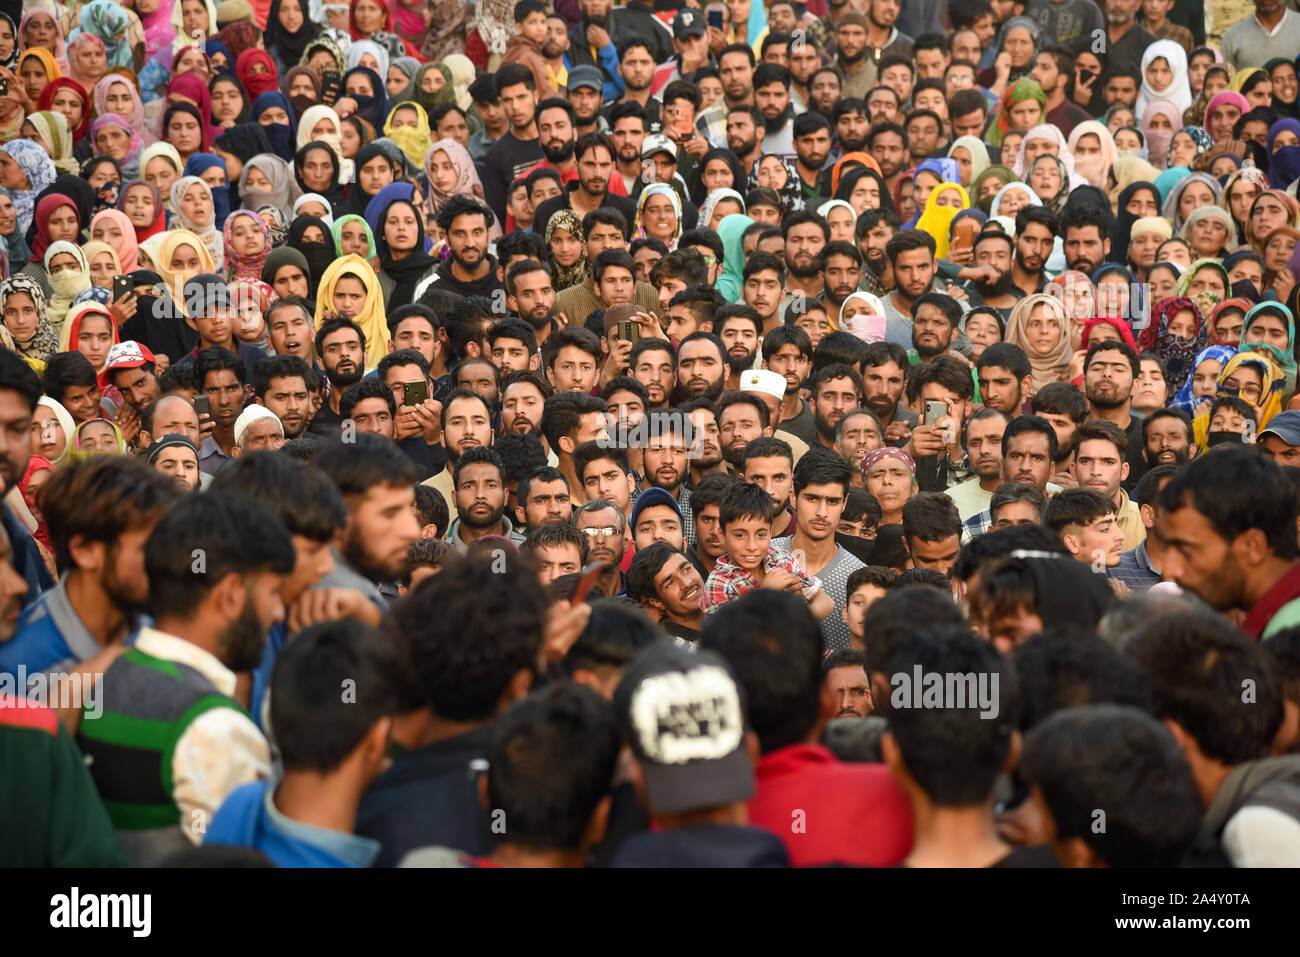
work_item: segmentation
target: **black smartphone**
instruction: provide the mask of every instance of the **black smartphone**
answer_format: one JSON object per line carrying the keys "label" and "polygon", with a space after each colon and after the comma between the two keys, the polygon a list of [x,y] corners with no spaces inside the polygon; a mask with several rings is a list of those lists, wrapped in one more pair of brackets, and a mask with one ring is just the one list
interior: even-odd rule
{"label": "black smartphone", "polygon": [[712,28],[722,30],[724,25],[724,11],[722,7],[710,6],[707,10],[707,25]]}
{"label": "black smartphone", "polygon": [[634,320],[622,320],[615,323],[615,338],[628,341],[634,343],[638,341],[640,336],[640,324]]}
{"label": "black smartphone", "polygon": [[428,399],[428,386],[426,381],[403,382],[403,406],[419,406]]}
{"label": "black smartphone", "polygon": [[334,102],[338,96],[341,80],[341,76],[338,70],[327,69],[322,72],[322,100],[328,103]]}
{"label": "black smartphone", "polygon": [[112,288],[112,301],[116,302],[121,301],[129,297],[133,291],[133,287],[130,278],[124,275],[114,276]]}
{"label": "black smartphone", "polygon": [[206,395],[200,394],[196,394],[193,400],[193,406],[200,419],[204,416],[210,416],[210,400]]}

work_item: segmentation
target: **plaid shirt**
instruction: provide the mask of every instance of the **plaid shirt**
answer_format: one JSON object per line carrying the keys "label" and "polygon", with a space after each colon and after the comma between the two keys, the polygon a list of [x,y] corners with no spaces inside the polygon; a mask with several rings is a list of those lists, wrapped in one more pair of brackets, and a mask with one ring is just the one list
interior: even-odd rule
{"label": "plaid shirt", "polygon": [[[728,554],[724,554],[718,561],[708,578],[700,602],[702,610],[710,614],[727,601],[733,600],[758,587],[758,583],[750,573],[731,562]],[[801,593],[805,600],[810,600],[822,587],[819,579],[808,575],[801,562],[788,550],[772,542],[763,562],[765,571],[784,570],[798,576],[802,585]]]}

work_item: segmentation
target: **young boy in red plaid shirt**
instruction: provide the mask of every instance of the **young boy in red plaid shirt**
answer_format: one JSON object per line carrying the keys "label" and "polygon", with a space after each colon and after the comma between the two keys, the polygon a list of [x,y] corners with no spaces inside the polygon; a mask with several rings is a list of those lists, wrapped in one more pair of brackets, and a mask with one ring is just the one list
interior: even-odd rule
{"label": "young boy in red plaid shirt", "polygon": [[700,603],[704,612],[708,613],[755,588],[763,588],[800,592],[816,619],[826,618],[834,609],[834,603],[817,578],[808,575],[799,559],[786,549],[771,543],[771,527],[778,506],[761,486],[751,483],[741,483],[726,490],[719,504],[719,519],[728,551],[720,557],[706,584]]}

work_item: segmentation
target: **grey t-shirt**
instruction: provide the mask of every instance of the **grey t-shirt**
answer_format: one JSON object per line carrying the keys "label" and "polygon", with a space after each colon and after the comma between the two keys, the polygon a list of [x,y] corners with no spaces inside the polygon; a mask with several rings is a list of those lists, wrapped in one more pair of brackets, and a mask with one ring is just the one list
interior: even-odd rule
{"label": "grey t-shirt", "polygon": [[[822,631],[824,651],[851,647],[849,629],[843,617],[848,577],[856,570],[866,566],[840,545],[834,557],[828,565],[816,574],[824,590],[833,600],[835,607],[831,614],[819,622]],[[792,550],[792,536],[773,539],[773,544]]]}

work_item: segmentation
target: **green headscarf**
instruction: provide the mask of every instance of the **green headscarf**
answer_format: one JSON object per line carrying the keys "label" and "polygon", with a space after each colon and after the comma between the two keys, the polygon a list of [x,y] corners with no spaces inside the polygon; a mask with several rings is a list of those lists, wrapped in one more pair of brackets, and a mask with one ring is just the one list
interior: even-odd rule
{"label": "green headscarf", "polygon": [[[423,107],[427,114],[436,106],[442,103],[455,103],[455,90],[451,70],[446,65],[439,63],[429,63],[424,65],[416,72],[409,99]],[[426,92],[421,85],[424,77],[430,70],[437,70],[444,78],[444,84],[440,89],[433,93]]]}
{"label": "green headscarf", "polygon": [[364,258],[370,259],[377,255],[377,250],[372,230],[369,224],[361,215],[349,214],[336,219],[332,226],[332,235],[335,243],[336,251],[339,256],[344,256],[341,246],[343,226],[351,222],[357,222],[362,225],[370,247]]}
{"label": "green headscarf", "polygon": [[750,217],[740,214],[732,214],[723,218],[719,224],[718,233],[723,243],[724,249],[723,270],[714,286],[730,304],[742,301],[744,260],[743,241],[743,234],[754,222]]}
{"label": "green headscarf", "polygon": [[969,191],[969,195],[976,207],[988,215],[990,211],[991,204],[996,193],[982,199],[977,198],[982,185],[991,179],[996,179],[1000,183],[999,190],[1012,182],[1018,181],[1012,169],[1002,165],[991,165],[973,179]]}
{"label": "green headscarf", "polygon": [[1046,96],[1042,88],[1036,80],[1026,76],[1018,80],[1004,93],[993,121],[987,130],[986,137],[988,144],[1001,147],[1003,135],[1010,130],[1010,109],[1016,104],[1029,100],[1037,101],[1042,109],[1039,124],[1045,122],[1046,114]]}
{"label": "green headscarf", "polygon": [[[68,461],[74,463],[98,454],[109,454],[126,455],[126,444],[123,434],[118,426],[107,418],[97,417],[86,420],[77,427],[68,443]],[[116,439],[117,451],[113,453],[83,449],[80,446],[84,430],[93,425],[107,425],[112,429]]]}
{"label": "green headscarf", "polygon": [[[1297,373],[1297,363],[1294,352],[1296,335],[1294,318],[1287,306],[1275,301],[1263,301],[1252,307],[1245,315],[1242,337],[1239,346],[1239,352],[1252,352],[1265,354],[1276,363],[1286,376],[1286,391],[1291,392],[1295,389]],[[1252,319],[1265,312],[1274,312],[1284,321],[1287,331],[1287,345],[1285,351],[1273,345],[1261,342],[1250,337],[1250,330]]]}

